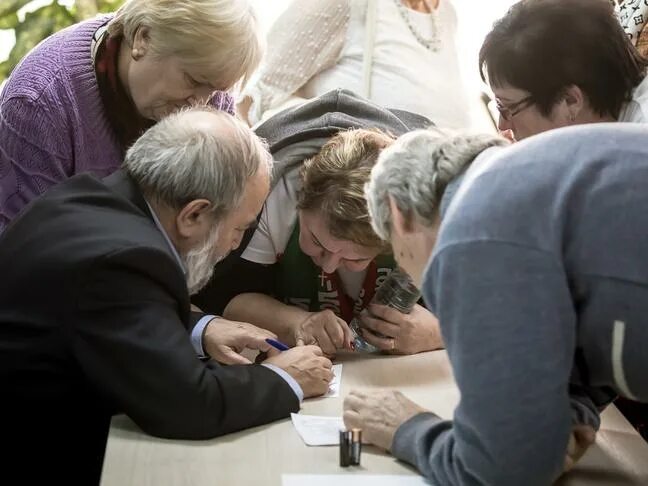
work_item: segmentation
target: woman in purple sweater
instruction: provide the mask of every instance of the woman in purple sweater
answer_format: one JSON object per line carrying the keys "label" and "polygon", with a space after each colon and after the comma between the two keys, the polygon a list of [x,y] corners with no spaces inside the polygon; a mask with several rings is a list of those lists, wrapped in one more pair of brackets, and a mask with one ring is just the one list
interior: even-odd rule
{"label": "woman in purple sweater", "polygon": [[255,15],[247,0],[128,0],[115,14],[103,16],[74,25],[46,39],[27,55],[15,69],[0,96],[0,233],[29,201],[58,182],[77,173],[88,171],[100,176],[108,175],[119,167],[126,149],[145,129],[167,114],[185,105],[210,99],[215,106],[233,112],[232,99],[224,92],[241,80],[245,82],[261,60],[262,43]]}

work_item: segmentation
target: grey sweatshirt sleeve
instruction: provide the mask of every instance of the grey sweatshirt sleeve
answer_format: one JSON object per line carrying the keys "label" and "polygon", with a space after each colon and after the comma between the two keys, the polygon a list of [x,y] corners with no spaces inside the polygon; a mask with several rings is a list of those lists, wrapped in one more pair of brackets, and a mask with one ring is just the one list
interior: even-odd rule
{"label": "grey sweatshirt sleeve", "polygon": [[597,406],[594,402],[593,398],[588,394],[586,389],[581,387],[571,386],[570,389],[570,400],[572,415],[572,422],[575,424],[584,424],[592,426],[596,430],[598,430],[600,426],[600,417]]}
{"label": "grey sweatshirt sleeve", "polygon": [[561,471],[572,423],[572,411],[569,384],[575,345],[575,316],[566,279],[561,264],[550,254],[532,248],[489,240],[480,240],[446,246],[437,253],[425,275],[423,292],[427,301],[437,312],[461,397],[452,422],[442,421],[430,413],[418,415],[398,428],[391,449],[395,456],[416,466],[433,484],[462,485],[532,486],[550,484]]}

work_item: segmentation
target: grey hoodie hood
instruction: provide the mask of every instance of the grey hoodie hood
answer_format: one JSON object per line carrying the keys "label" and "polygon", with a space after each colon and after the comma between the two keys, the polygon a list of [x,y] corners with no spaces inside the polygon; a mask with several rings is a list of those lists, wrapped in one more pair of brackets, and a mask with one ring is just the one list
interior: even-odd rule
{"label": "grey hoodie hood", "polygon": [[[428,128],[434,124],[425,117],[413,113],[385,108],[375,104],[347,90],[339,89],[329,92],[297,107],[289,108],[275,115],[255,128],[256,134],[267,141],[271,153],[275,161],[273,172],[272,187],[286,177],[290,176],[289,172],[302,164],[304,160],[315,155],[330,138],[342,130],[365,128],[377,128],[396,137],[413,130]],[[231,284],[241,270],[237,263],[243,261],[240,257],[253,235],[255,229],[249,229],[244,234],[240,246],[216,266],[211,281],[199,294],[192,297],[192,302],[205,310],[219,314],[232,296]]]}
{"label": "grey hoodie hood", "polygon": [[314,156],[330,138],[341,131],[351,129],[379,129],[396,137],[413,130],[427,128],[434,125],[430,120],[423,116],[405,111],[389,109],[376,104],[350,91],[343,89],[336,89],[296,107],[289,108],[275,115],[258,126],[255,131],[258,136],[265,139],[275,160],[275,169],[273,175],[273,183],[279,180],[284,174],[307,158]]}

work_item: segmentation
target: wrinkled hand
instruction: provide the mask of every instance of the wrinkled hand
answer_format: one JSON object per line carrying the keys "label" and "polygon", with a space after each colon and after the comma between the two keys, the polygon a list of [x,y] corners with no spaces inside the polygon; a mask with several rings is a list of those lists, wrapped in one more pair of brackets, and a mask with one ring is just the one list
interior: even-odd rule
{"label": "wrinkled hand", "polygon": [[351,349],[352,333],[348,325],[344,320],[337,316],[330,310],[310,313],[308,317],[298,325],[294,332],[294,339],[297,346],[313,344],[318,345],[327,356],[334,356],[337,349]]}
{"label": "wrinkled hand", "polygon": [[304,394],[304,398],[319,396],[327,392],[331,381],[333,379],[332,364],[328,358],[324,357],[320,348],[312,345],[307,345],[290,349],[267,359],[264,363],[275,365],[285,371],[293,377],[301,387]]}
{"label": "wrinkled hand", "polygon": [[[423,307],[417,304],[410,314],[404,314],[392,308],[383,305],[371,304],[366,311],[361,314],[360,321],[363,328],[363,338],[371,344],[384,351],[396,354],[412,354],[442,348],[443,344],[438,321],[434,315]],[[381,334],[386,337],[376,336],[375,332]]]}
{"label": "wrinkled hand", "polygon": [[595,442],[596,432],[594,428],[588,425],[581,425],[583,424],[574,426],[568,442],[567,454],[565,458],[563,473],[572,469],[577,462],[584,454],[589,447]]}
{"label": "wrinkled hand", "polygon": [[245,322],[231,321],[221,318],[214,318],[207,325],[203,338],[203,347],[205,351],[211,358],[224,364],[248,364],[252,362],[240,354],[245,349],[257,350],[271,354],[277,353],[264,339],[269,338],[277,339],[275,334]]}
{"label": "wrinkled hand", "polygon": [[396,430],[405,422],[415,415],[427,411],[406,397],[401,392],[392,390],[360,391],[354,390],[345,398],[343,408],[344,408],[343,419],[347,429],[356,428],[362,429],[363,442],[373,444],[386,450],[390,450]]}

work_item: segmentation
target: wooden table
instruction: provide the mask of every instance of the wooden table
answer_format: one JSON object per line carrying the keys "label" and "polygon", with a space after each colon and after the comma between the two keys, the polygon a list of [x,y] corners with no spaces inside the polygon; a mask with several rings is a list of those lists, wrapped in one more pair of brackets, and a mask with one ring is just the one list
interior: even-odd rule
{"label": "wooden table", "polygon": [[[101,482],[102,486],[188,485],[195,486],[232,485],[241,486],[280,486],[282,473],[311,474],[365,473],[370,474],[417,474],[412,468],[371,447],[364,447],[361,468],[339,468],[338,447],[307,447],[298,435],[289,419],[207,441],[174,441],[155,438],[144,434],[127,417],[119,416],[113,419],[108,441]],[[343,398],[353,388],[398,388],[411,398],[445,418],[451,418],[459,397],[445,351],[438,351],[405,357],[345,355],[336,361],[344,363],[340,398],[309,399],[303,403],[302,414],[341,416]],[[558,484],[571,486],[582,485],[648,485],[648,446],[613,405],[603,413],[602,426],[596,442],[582,459],[576,469],[561,479]]]}

